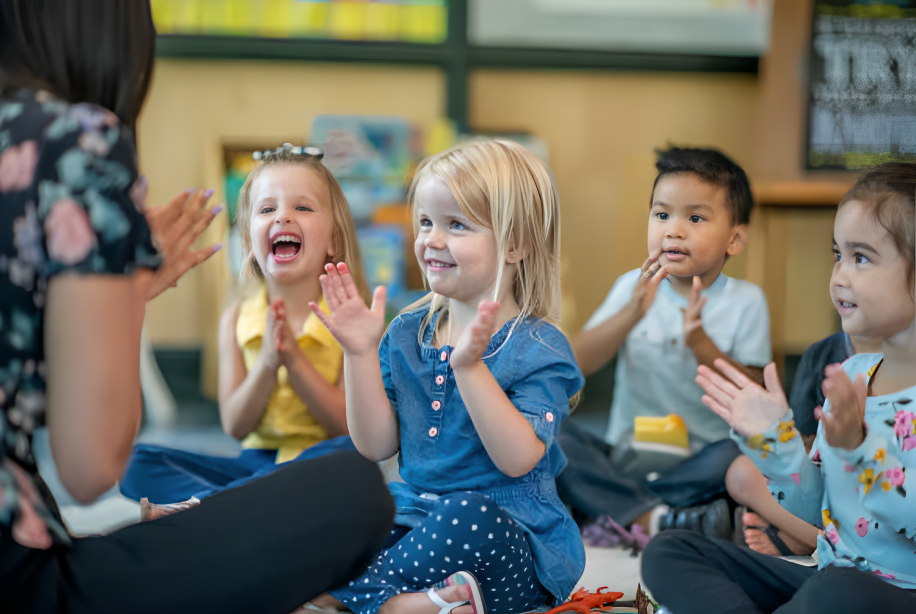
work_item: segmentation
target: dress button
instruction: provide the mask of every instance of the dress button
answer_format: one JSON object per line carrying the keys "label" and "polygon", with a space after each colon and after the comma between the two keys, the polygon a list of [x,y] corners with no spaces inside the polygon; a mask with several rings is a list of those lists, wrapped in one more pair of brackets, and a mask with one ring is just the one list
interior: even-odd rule
{"label": "dress button", "polygon": [[440,360],[443,361],[443,362],[447,360],[448,356],[448,355],[446,351],[442,351],[440,355]]}
{"label": "dress button", "polygon": [[438,411],[440,409],[441,405],[441,404],[438,400],[434,400],[432,403],[432,407],[433,409]]}
{"label": "dress button", "polygon": [[438,431],[435,427],[432,427],[428,432],[430,437],[434,437],[437,435]]}
{"label": "dress button", "polygon": [[546,420],[549,422],[553,422],[554,420],[554,415],[551,413],[553,412],[547,412],[545,415]]}
{"label": "dress button", "polygon": [[440,375],[438,375],[435,380],[438,385],[442,385],[443,384],[445,380],[444,376]]}

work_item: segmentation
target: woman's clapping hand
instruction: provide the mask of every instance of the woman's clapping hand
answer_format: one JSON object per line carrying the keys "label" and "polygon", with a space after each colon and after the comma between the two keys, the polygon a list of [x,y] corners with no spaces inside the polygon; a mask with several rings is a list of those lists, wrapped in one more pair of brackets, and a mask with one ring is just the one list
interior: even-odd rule
{"label": "woman's clapping hand", "polygon": [[[170,287],[176,286],[179,279],[191,269],[203,262],[219,250],[222,245],[214,245],[192,250],[191,246],[203,233],[221,210],[222,206],[207,209],[207,204],[213,192],[212,190],[186,190],[179,193],[167,203],[161,206],[144,209],[144,214],[151,231],[153,243],[163,258],[163,263],[148,279],[145,290],[147,300],[154,298]],[[146,182],[141,185],[141,202],[145,202]]]}

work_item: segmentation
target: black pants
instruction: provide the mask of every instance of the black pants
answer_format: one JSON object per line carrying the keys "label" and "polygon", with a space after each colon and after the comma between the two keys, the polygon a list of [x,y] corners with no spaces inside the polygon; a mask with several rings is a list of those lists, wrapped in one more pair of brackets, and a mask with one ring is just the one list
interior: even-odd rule
{"label": "black pants", "polygon": [[878,577],[852,568],[831,566],[819,571],[812,567],[805,567],[771,556],[758,553],[725,540],[708,538],[690,531],[670,530],[658,534],[649,544],[642,554],[642,575],[645,583],[657,601],[675,614],[696,614],[712,612],[723,614],[753,614],[777,612],[781,614],[870,614],[874,612],[916,612],[916,591],[905,590],[887,583]]}
{"label": "black pants", "polygon": [[557,490],[564,503],[592,518],[608,515],[624,527],[654,507],[662,503],[675,507],[688,507],[708,501],[726,492],[725,476],[730,465],[741,453],[736,443],[729,439],[713,442],[668,470],[659,478],[651,483],[626,477],[615,467],[611,458],[612,446],[566,419],[561,427],[558,439],[568,461],[567,466],[557,479]]}
{"label": "black pants", "polygon": [[7,530],[0,537],[0,613],[158,614],[178,611],[197,612],[287,614],[320,593],[351,581],[375,559],[391,529],[395,506],[376,466],[355,453],[344,452],[290,465],[242,487],[213,495],[196,507],[150,522],[131,526],[105,536],[74,539],[72,546],[40,550],[25,549],[12,541]]}

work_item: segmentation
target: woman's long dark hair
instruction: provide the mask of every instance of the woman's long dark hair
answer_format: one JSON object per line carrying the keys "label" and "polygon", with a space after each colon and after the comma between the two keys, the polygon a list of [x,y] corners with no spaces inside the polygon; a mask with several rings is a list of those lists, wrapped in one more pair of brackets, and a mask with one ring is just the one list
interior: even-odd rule
{"label": "woman's long dark hair", "polygon": [[133,130],[149,88],[154,64],[155,34],[149,0],[0,0],[0,94],[21,87],[44,88],[72,103],[87,102],[99,105],[115,113],[125,125]]}

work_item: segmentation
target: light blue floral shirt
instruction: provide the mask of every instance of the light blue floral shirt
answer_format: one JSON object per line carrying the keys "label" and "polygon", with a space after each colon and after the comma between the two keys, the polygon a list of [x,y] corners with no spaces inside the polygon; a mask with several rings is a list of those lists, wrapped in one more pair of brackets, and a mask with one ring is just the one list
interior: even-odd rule
{"label": "light blue floral shirt", "polygon": [[527,475],[513,479],[500,471],[487,453],[461,397],[450,364],[451,346],[436,348],[431,345],[436,316],[427,328],[422,343],[417,343],[421,323],[428,306],[401,315],[392,322],[380,345],[379,355],[385,390],[398,416],[400,428],[400,474],[405,483],[390,484],[397,507],[396,524],[414,527],[430,512],[430,498],[420,496],[426,493],[440,495],[473,490],[489,497],[517,522],[525,532],[532,551],[539,581],[560,603],[570,594],[584,569],[584,548],[577,527],[556,493],[555,480],[567,463],[556,437],[560,425],[569,413],[569,402],[585,382],[565,336],[554,326],[533,318],[506,323],[493,337],[482,359],[513,405],[528,422],[545,445],[545,455]]}
{"label": "light blue floral shirt", "polygon": [[[823,527],[826,535],[819,536],[817,550],[820,569],[829,565],[850,566],[875,574],[904,589],[916,589],[916,437],[916,386],[893,394],[867,398],[865,414],[867,433],[863,442],[856,450],[848,451],[828,446],[820,424],[810,455],[806,455],[791,412],[765,433],[749,439],[731,434],[768,480],[769,490],[784,508],[808,522]],[[860,372],[871,378],[882,358],[881,354],[857,354],[842,365],[852,379]],[[829,400],[823,408],[829,413]]]}
{"label": "light blue floral shirt", "polygon": [[70,104],[45,93],[25,89],[7,93],[0,100],[0,451],[0,533],[10,531],[17,542],[31,548],[49,548],[53,543],[68,544],[70,539],[59,518],[53,498],[40,479],[32,452],[32,431],[45,423],[44,307],[49,280],[56,274],[129,274],[139,267],[155,268],[161,261],[151,242],[150,231],[143,214],[142,189],[138,188],[134,138],[113,113],[92,104]]}

